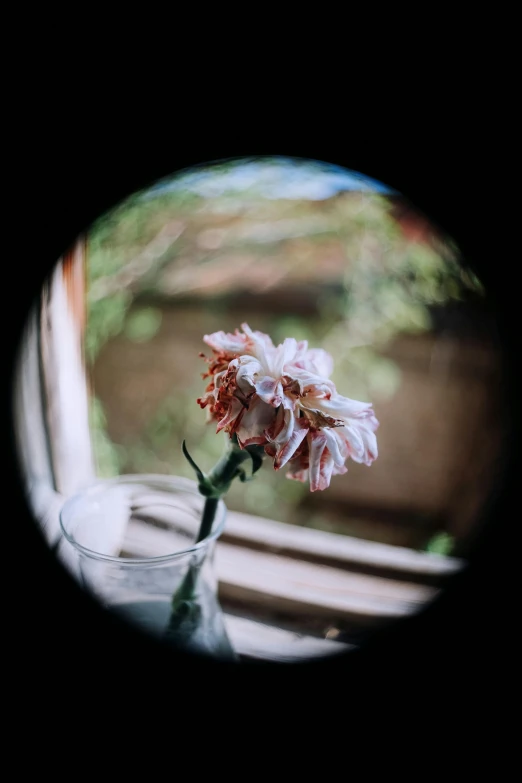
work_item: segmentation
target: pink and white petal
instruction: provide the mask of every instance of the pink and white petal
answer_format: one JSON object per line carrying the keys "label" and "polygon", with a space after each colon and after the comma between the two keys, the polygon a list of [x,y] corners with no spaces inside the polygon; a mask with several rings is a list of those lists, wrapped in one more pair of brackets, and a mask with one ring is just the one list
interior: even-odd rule
{"label": "pink and white petal", "polygon": [[286,478],[304,483],[309,480],[309,468],[300,468],[298,464],[289,468],[286,474]]}
{"label": "pink and white petal", "polygon": [[292,412],[280,407],[277,411],[274,423],[265,433],[267,439],[275,443],[278,448],[287,441],[291,435],[295,425],[296,417]]}
{"label": "pink and white petal", "polygon": [[257,397],[254,397],[249,407],[245,412],[236,433],[241,446],[245,446],[253,444],[265,444],[267,439],[263,432],[269,429],[273,423],[276,415],[276,410],[271,406],[265,403]]}
{"label": "pink and white petal", "polygon": [[261,370],[261,365],[258,360],[250,356],[245,355],[236,360],[238,363],[238,369],[236,377],[236,381],[239,388],[246,394],[250,393],[254,390],[257,376]]}
{"label": "pink and white petal", "polygon": [[333,459],[335,466],[339,467],[343,466],[347,457],[346,453],[346,448],[337,434],[336,429],[324,428],[322,431],[326,438],[327,447]]}
{"label": "pink and white petal", "polygon": [[298,382],[301,389],[301,393],[306,395],[315,397],[324,396],[330,397],[337,393],[334,382],[329,380],[308,370],[297,367],[288,367],[285,374]]}
{"label": "pink and white petal", "polygon": [[285,465],[294,455],[296,451],[308,433],[308,427],[304,419],[295,419],[292,413],[288,429],[288,436],[278,452],[274,461],[274,468],[279,469]]}
{"label": "pink and white petal", "polygon": [[249,338],[245,335],[241,334],[236,330],[236,334],[226,333],[222,330],[203,337],[203,341],[213,349],[218,352],[233,353],[245,353],[249,343]]}
{"label": "pink and white petal", "polygon": [[310,491],[324,490],[329,486],[334,466],[334,460],[326,445],[326,439],[323,432],[311,434],[310,453]]}
{"label": "pink and white petal", "polygon": [[333,371],[334,364],[332,356],[323,349],[310,349],[306,354],[304,358],[306,368],[327,379],[329,378]]}
{"label": "pink and white petal", "polygon": [[281,382],[278,378],[274,378],[269,376],[265,376],[255,384],[255,389],[257,394],[262,401],[274,407],[278,407],[283,403],[284,394]]}
{"label": "pink and white petal", "polygon": [[362,462],[365,458],[365,445],[359,428],[348,422],[343,428],[339,428],[339,437],[343,440],[347,447],[350,458],[357,462]]}
{"label": "pink and white petal", "polygon": [[256,342],[260,342],[269,348],[274,348],[273,342],[268,334],[255,330],[251,329],[248,324],[244,323],[240,325],[243,331],[251,341]]}
{"label": "pink and white petal", "polygon": [[269,373],[270,359],[275,351],[275,348],[270,337],[268,335],[258,331],[251,330],[247,323],[243,323],[241,327],[248,337],[250,348],[249,353],[253,354],[261,363],[266,373]]}
{"label": "pink and white petal", "polygon": [[296,349],[296,353],[293,362],[297,366],[301,366],[299,363],[303,360],[305,356],[308,351],[308,340],[303,340],[301,341],[297,341]]}
{"label": "pink and white petal", "polygon": [[378,456],[378,449],[376,436],[370,428],[362,427],[359,429],[364,445],[364,455],[361,461],[369,467]]}
{"label": "pink and white petal", "polygon": [[293,338],[286,338],[282,344],[278,346],[272,358],[271,374],[275,377],[279,378],[283,373],[284,367],[288,365],[291,366],[297,351],[297,341]]}
{"label": "pink and white petal", "polygon": [[334,394],[329,400],[325,397],[320,397],[315,400],[314,407],[335,418],[341,418],[345,420],[371,418],[373,415],[373,410],[371,404],[350,399],[338,394]]}
{"label": "pink and white petal", "polygon": [[365,419],[364,422],[365,426],[369,428],[372,432],[375,432],[378,428],[380,423],[379,422],[376,417],[372,410],[372,415]]}
{"label": "pink and white petal", "polygon": [[283,392],[282,407],[286,410],[295,411],[297,403],[297,399],[293,396],[285,392],[283,388]]}
{"label": "pink and white petal", "polygon": [[308,440],[309,450],[309,461],[310,479],[311,491],[315,491],[312,487],[319,488],[321,469],[321,462],[323,454],[326,448],[326,437],[322,431],[318,431],[309,434]]}
{"label": "pink and white petal", "polygon": [[265,435],[268,441],[275,444],[275,448],[277,449],[278,443],[278,439],[286,426],[287,425],[284,408],[281,406],[276,410],[276,414],[269,427],[264,432]]}

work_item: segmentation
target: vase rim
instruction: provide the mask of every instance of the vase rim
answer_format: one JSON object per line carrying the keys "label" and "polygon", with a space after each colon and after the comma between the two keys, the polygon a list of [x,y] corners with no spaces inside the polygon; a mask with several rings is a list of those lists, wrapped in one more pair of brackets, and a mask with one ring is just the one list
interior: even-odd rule
{"label": "vase rim", "polygon": [[219,499],[215,522],[211,533],[201,541],[174,552],[162,555],[149,557],[123,557],[105,554],[86,547],[81,544],[67,531],[63,516],[67,514],[71,508],[87,497],[92,496],[106,488],[112,486],[155,483],[163,484],[166,489],[173,486],[189,494],[202,498],[197,483],[184,477],[161,474],[125,474],[114,477],[108,478],[98,478],[67,499],[60,509],[59,520],[61,530],[65,538],[76,550],[93,559],[130,566],[135,565],[157,565],[185,557],[187,555],[204,549],[221,535],[225,526],[226,508],[223,500]]}

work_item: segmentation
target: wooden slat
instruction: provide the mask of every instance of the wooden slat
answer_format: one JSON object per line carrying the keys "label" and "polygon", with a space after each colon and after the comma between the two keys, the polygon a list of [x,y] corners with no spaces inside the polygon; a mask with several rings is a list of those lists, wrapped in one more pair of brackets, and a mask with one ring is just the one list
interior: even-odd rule
{"label": "wooden slat", "polygon": [[82,285],[85,254],[84,244],[80,239],[70,253],[57,264],[50,277],[42,297],[40,318],[41,328],[41,352],[46,423],[49,435],[50,453],[55,489],[67,497],[78,491],[95,478],[89,423],[87,382],[83,353],[83,338],[85,295]]}
{"label": "wooden slat", "polygon": [[14,377],[14,413],[18,458],[27,497],[36,518],[48,543],[54,544],[60,536],[55,498],[54,483],[42,397],[42,387],[39,351],[39,312],[35,306],[29,314],[20,345],[18,359]]}
{"label": "wooden slat", "polygon": [[[267,607],[277,611],[287,611],[297,616],[336,617],[363,625],[374,624],[385,618],[402,617],[418,610],[438,593],[432,588],[383,578],[351,573],[330,567],[294,560],[286,557],[250,550],[218,541],[216,548],[215,563],[221,599],[246,604],[250,607]],[[169,552],[171,539],[169,532],[137,521],[130,521],[124,545],[128,554],[144,557]]]}
{"label": "wooden slat", "polygon": [[463,562],[455,558],[420,552],[410,549],[307,528],[299,527],[238,512],[228,511],[225,532],[222,540],[238,543],[254,544],[264,549],[299,558],[305,557],[315,562],[350,568],[356,566],[358,570],[375,572],[395,578],[408,580],[414,576],[427,583],[431,577],[436,579],[446,577],[461,570]]}
{"label": "wooden slat", "polygon": [[59,521],[59,514],[65,500],[65,498],[46,483],[47,482],[39,481],[33,483],[28,491],[28,498],[30,506],[36,520],[40,525],[46,539],[51,546],[55,545],[62,537]]}
{"label": "wooden slat", "polygon": [[353,649],[354,645],[292,633],[288,631],[240,617],[235,616],[225,613],[224,618],[227,631],[234,649],[242,656],[249,659],[262,660],[285,661],[292,662],[343,653]]}
{"label": "wooden slat", "polygon": [[[341,568],[425,584],[438,584],[464,567],[464,562],[456,558],[429,553],[419,552],[410,549],[297,526],[229,510],[227,516],[225,529],[220,541],[237,544],[244,544],[248,547]],[[139,515],[141,502],[144,515],[167,527],[177,523],[177,511],[165,505],[157,505],[162,493],[145,494],[133,501]]]}

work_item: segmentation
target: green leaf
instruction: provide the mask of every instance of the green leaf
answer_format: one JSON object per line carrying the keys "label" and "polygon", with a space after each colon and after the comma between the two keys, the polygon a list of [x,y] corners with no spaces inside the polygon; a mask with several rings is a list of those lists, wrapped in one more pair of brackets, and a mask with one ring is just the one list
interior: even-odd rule
{"label": "green leaf", "polygon": [[185,440],[183,440],[182,445],[182,450],[184,455],[196,473],[198,479],[201,484],[205,481],[205,476],[197,465],[192,458],[189,453],[187,449]]}
{"label": "green leaf", "polygon": [[252,475],[254,475],[261,467],[263,463],[263,457],[255,447],[247,447],[247,450],[251,456],[253,465],[252,470]]}

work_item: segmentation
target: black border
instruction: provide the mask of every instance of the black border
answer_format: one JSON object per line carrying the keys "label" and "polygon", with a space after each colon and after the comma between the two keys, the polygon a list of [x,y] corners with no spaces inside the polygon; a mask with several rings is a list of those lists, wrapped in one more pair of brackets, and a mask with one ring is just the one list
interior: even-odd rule
{"label": "black border", "polygon": [[103,128],[87,120],[82,106],[75,112],[57,112],[60,121],[22,150],[17,160],[14,206],[21,225],[14,235],[14,252],[9,263],[9,283],[4,284],[4,303],[10,307],[8,364],[12,367],[26,311],[56,259],[91,221],[130,193],[180,169],[218,159],[259,155],[284,155],[328,161],[361,172],[400,191],[455,239],[485,284],[494,307],[507,358],[506,404],[512,423],[507,453],[508,464],[468,571],[431,609],[379,636],[361,653],[327,663],[285,666],[243,666],[227,669],[215,663],[180,657],[175,661],[171,654],[109,619],[81,593],[53,559],[28,514],[15,460],[10,395],[4,408],[7,413],[8,470],[4,477],[14,508],[5,520],[15,540],[7,552],[13,572],[13,631],[9,640],[26,693],[71,707],[91,691],[125,694],[127,675],[133,679],[132,692],[145,700],[179,699],[179,688],[197,682],[202,701],[243,700],[247,714],[271,699],[297,715],[304,697],[311,711],[316,703],[361,704],[369,697],[387,705],[390,694],[423,710],[423,699],[445,694],[445,705],[478,691],[486,698],[511,688],[512,632],[516,617],[507,561],[516,523],[518,473],[515,464],[520,415],[514,403],[520,399],[516,363],[519,354],[516,292],[510,270],[511,255],[502,247],[512,228],[502,218],[508,193],[498,191],[504,165],[492,146],[482,147],[480,161],[469,141],[474,119],[461,114],[452,117],[451,128],[412,129],[407,122],[398,129],[374,120],[372,135],[366,127],[343,127],[336,137],[329,130],[339,118],[330,112],[328,130],[304,135],[295,124],[285,139],[265,137],[266,125],[250,132],[237,114],[217,141],[216,131],[203,119],[184,120],[184,130],[170,124],[171,132],[136,121],[127,112],[123,126],[104,117]]}

